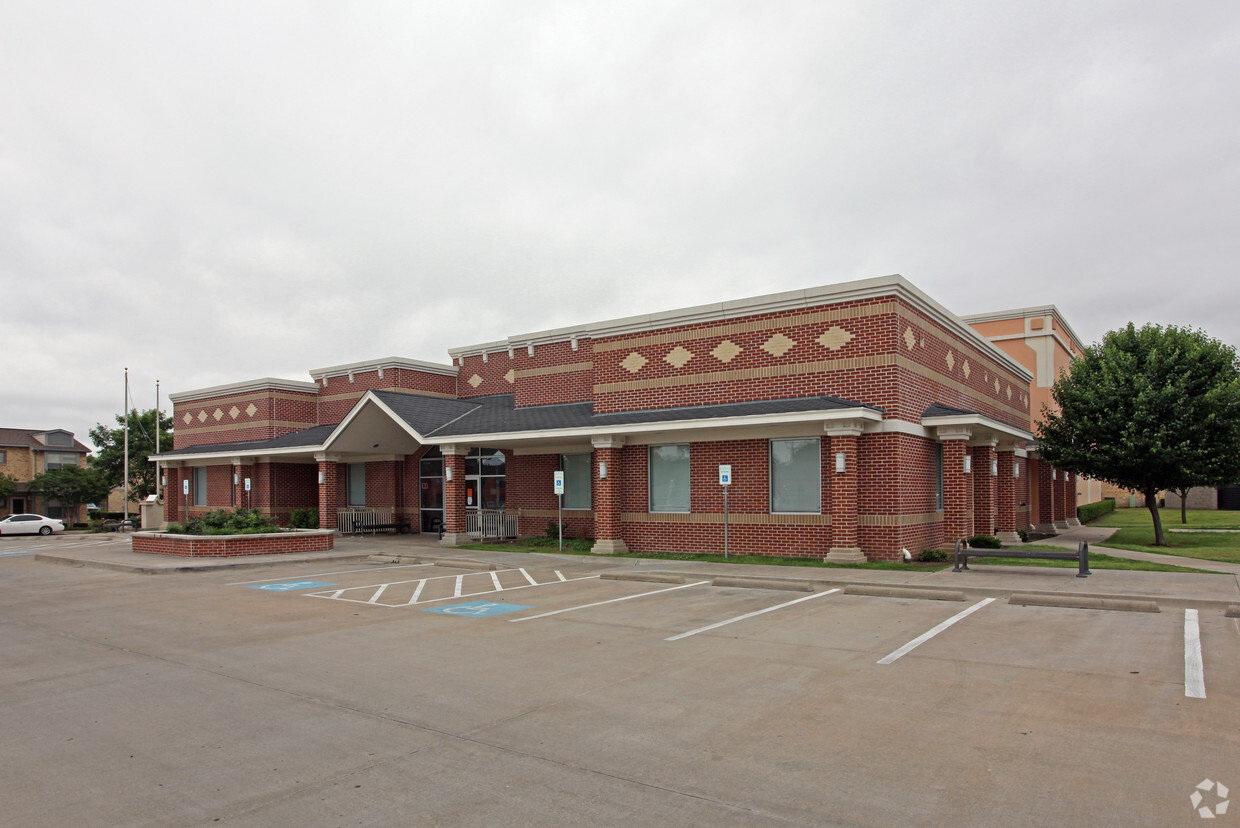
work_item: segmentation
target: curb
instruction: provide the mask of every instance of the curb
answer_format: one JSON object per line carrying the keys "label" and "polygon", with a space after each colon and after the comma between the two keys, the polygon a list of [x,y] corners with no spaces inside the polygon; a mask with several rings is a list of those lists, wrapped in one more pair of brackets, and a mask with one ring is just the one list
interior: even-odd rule
{"label": "curb", "polygon": [[1097,598],[1073,595],[1020,593],[1010,595],[1008,603],[1026,606],[1041,606],[1065,608],[1094,609],[1155,613],[1161,613],[1158,603],[1151,600],[1135,600],[1120,598]]}
{"label": "curb", "polygon": [[966,600],[965,594],[960,591],[911,587],[880,587],[861,584],[848,585],[844,590],[845,594],[852,594],[876,597],[908,598],[915,599],[952,601],[962,602]]}

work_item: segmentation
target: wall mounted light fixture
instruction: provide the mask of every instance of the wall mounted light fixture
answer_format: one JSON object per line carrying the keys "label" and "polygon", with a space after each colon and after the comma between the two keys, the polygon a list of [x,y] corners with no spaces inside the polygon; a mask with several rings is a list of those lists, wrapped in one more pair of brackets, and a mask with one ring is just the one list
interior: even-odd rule
{"label": "wall mounted light fixture", "polygon": [[846,452],[837,452],[835,455],[835,469],[837,473],[842,473],[846,472]]}
{"label": "wall mounted light fixture", "polygon": [[600,461],[599,466],[599,475],[600,479],[606,479],[608,470],[607,465],[607,461]]}
{"label": "wall mounted light fixture", "polygon": [[971,461],[972,459],[970,455],[965,455],[963,458],[963,473],[967,474],[971,473]]}

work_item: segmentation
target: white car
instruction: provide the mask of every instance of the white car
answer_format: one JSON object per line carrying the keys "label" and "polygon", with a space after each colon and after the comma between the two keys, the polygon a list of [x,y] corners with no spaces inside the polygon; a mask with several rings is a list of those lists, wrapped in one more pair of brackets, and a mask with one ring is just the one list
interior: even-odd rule
{"label": "white car", "polygon": [[29,534],[49,535],[55,532],[63,532],[65,527],[63,521],[32,514],[13,514],[0,520],[0,535]]}

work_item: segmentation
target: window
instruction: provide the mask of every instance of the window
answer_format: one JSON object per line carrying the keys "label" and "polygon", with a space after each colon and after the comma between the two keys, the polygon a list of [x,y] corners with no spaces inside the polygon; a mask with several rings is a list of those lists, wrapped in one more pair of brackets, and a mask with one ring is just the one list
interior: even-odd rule
{"label": "window", "polygon": [[563,508],[588,510],[592,508],[591,454],[586,454],[561,455],[561,468],[564,473],[564,489]]}
{"label": "window", "polygon": [[481,447],[472,449],[465,458],[466,478],[466,499],[468,508],[480,508],[488,510],[502,510],[506,508],[506,457],[501,449]]}
{"label": "window", "polygon": [[782,439],[770,441],[770,512],[775,513],[810,513],[817,514],[821,512],[821,465],[820,442],[818,438],[801,439]]}
{"label": "window", "polygon": [[935,477],[935,507],[936,511],[944,511],[944,448],[942,443],[935,444],[935,462],[936,466]]}
{"label": "window", "polygon": [[79,454],[71,452],[45,452],[45,470],[49,471],[78,466],[79,460]]}
{"label": "window", "polygon": [[7,464],[7,454],[6,450],[0,450],[0,464]]}
{"label": "window", "polygon": [[440,450],[436,447],[430,447],[419,462],[420,482],[421,532],[437,532],[442,523],[444,504],[444,485],[443,476],[444,462]]}
{"label": "window", "polygon": [[198,506],[206,506],[208,490],[207,481],[207,467],[195,467],[193,470],[193,480],[192,484],[193,492],[193,505]]}
{"label": "window", "polygon": [[366,486],[365,463],[348,463],[347,468],[347,506],[354,507],[366,506],[365,494]]}
{"label": "window", "polygon": [[690,512],[690,456],[689,445],[677,445],[651,446],[649,450],[649,511],[654,512]]}

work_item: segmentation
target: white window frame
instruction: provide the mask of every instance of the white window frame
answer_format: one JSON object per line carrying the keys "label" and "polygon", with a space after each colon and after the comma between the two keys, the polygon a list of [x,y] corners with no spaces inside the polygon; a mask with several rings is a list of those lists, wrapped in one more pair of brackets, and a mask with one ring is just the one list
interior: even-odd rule
{"label": "white window frame", "polygon": [[[770,514],[822,514],[822,446],[820,438],[801,437],[803,438],[773,438],[768,441],[768,508]],[[780,442],[807,442],[812,441],[818,445],[818,459],[815,465],[816,481],[816,497],[818,505],[817,510],[803,511],[779,510],[775,508],[775,481],[774,444]]]}
{"label": "white window frame", "polygon": [[[592,510],[592,455],[588,453],[577,453],[575,454],[561,454],[560,459],[560,469],[565,472],[565,490],[563,508],[575,510]],[[568,458],[584,458],[584,468],[578,470],[579,473],[570,474]],[[579,505],[578,500],[581,496],[584,488],[584,505]]]}
{"label": "white window frame", "polygon": [[[648,447],[647,458],[648,466],[647,470],[648,486],[648,512],[653,513],[682,514],[691,513],[692,499],[692,457],[691,444],[687,443],[652,445]],[[654,454],[657,450],[672,447],[683,447],[687,453],[686,462],[688,470],[685,481],[686,507],[682,509],[655,509],[654,488],[655,484],[654,475]]]}

